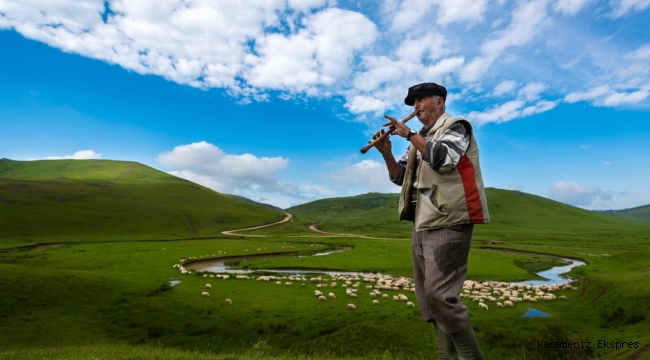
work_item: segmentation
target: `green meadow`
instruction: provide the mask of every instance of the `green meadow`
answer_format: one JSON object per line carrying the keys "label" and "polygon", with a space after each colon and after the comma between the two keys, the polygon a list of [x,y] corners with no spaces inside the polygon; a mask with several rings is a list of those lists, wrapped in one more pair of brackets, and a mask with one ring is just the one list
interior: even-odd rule
{"label": "green meadow", "polygon": [[[367,272],[412,277],[409,224],[396,221],[396,194],[367,194],[354,197],[321,200],[284,210],[294,216],[290,222],[228,236],[220,232],[282,220],[282,212],[218,193],[136,163],[108,161],[47,161],[21,162],[2,160],[0,164],[0,359],[437,359],[433,327],[422,320],[418,309],[384,298],[375,306],[362,281],[356,299],[348,298],[341,286],[322,288],[323,293],[333,292],[337,298],[321,302],[314,296],[315,282],[294,281],[289,287],[283,283],[203,277],[201,272],[183,274],[173,266],[183,259],[209,260],[227,259],[232,268],[259,271],[253,277],[279,268],[305,272],[305,276],[326,276],[321,272]],[[581,259],[586,265],[573,268],[567,275],[578,280],[575,290],[556,291],[568,299],[533,303],[521,302],[510,308],[479,309],[477,303],[465,298],[485,359],[650,359],[650,224],[579,209],[525,193],[488,188],[491,224],[475,227],[467,279],[510,282],[540,279],[535,273],[566,263],[561,259]],[[591,348],[539,348],[539,341],[591,343]],[[632,348],[598,347],[599,341],[632,343]],[[545,312],[547,317],[523,317],[530,307]],[[403,293],[416,303],[414,293],[386,290],[388,295]],[[45,243],[63,245],[37,250],[31,246]],[[313,256],[324,251],[338,251],[325,256]],[[308,229],[314,223],[324,234]],[[231,258],[265,254],[270,257]],[[357,310],[347,310],[347,303],[354,303]]]}

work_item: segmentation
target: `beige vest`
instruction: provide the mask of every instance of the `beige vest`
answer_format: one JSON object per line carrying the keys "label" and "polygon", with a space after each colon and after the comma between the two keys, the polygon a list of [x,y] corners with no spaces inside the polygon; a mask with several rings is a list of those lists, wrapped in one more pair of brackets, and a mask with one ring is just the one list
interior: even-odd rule
{"label": "beige vest", "polygon": [[[410,145],[407,165],[400,198],[399,208],[400,220],[413,220],[415,231],[445,227],[462,224],[481,224],[489,222],[489,214],[479,161],[479,155],[477,143],[472,131],[470,135],[470,144],[466,153],[460,160],[456,167],[444,173],[433,170],[430,165],[420,160],[417,167],[417,207],[413,209],[410,192],[413,185],[413,171],[417,156],[415,146]],[[465,119],[451,116],[445,112],[426,135],[427,141],[437,141],[452,124]]]}

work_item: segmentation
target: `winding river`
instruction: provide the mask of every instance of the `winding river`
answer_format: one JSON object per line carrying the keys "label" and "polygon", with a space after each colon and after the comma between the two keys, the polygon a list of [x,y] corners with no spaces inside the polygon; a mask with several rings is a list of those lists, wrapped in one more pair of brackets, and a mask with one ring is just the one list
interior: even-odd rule
{"label": "winding river", "polygon": [[[312,269],[294,268],[272,269],[260,269],[254,270],[234,269],[224,263],[229,261],[238,260],[246,261],[246,259],[263,259],[290,256],[286,254],[261,255],[246,255],[217,260],[212,259],[196,261],[189,263],[184,266],[187,269],[203,272],[239,274],[248,274],[258,272],[276,273],[280,274],[295,275],[333,273],[350,276],[351,275],[357,275],[363,277],[371,277],[373,273],[361,272],[353,272],[330,269]],[[586,263],[582,261],[567,259],[562,259],[571,263],[567,265],[557,266],[550,269],[537,273],[537,275],[547,280],[531,280],[519,282],[520,284],[533,285],[551,285],[557,283],[566,283],[569,279],[561,275],[567,273],[574,267],[586,265]],[[342,248],[315,253],[309,256],[328,256],[333,254],[351,250],[350,247]],[[293,255],[296,257],[308,257],[304,255]],[[390,274],[373,274],[375,275],[388,275]]]}

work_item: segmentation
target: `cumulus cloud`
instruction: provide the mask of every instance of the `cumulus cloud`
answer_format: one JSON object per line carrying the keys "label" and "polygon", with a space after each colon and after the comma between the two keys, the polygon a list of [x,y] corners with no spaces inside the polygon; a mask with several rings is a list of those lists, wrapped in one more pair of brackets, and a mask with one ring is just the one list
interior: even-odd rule
{"label": "cumulus cloud", "polygon": [[171,151],[161,153],[156,159],[164,166],[171,169],[180,169],[179,174],[192,172],[193,174],[212,177],[221,184],[257,186],[273,186],[277,181],[276,172],[287,167],[289,160],[281,157],[257,157],[251,154],[243,154],[239,155],[227,154],[215,145],[203,141],[186,145],[177,146]]}
{"label": "cumulus cloud", "polygon": [[355,53],[372,43],[377,36],[377,27],[361,13],[338,9],[327,9],[303,19],[304,28],[295,34],[287,35],[271,33],[257,41],[256,52],[259,56],[250,55],[246,60],[251,66],[244,75],[250,85],[255,87],[297,91],[303,91],[314,85],[332,85],[338,79],[348,75],[352,68],[352,60]]}
{"label": "cumulus cloud", "polygon": [[326,185],[313,183],[301,183],[281,178],[278,173],[289,166],[290,160],[279,156],[275,157],[259,157],[252,154],[228,154],[218,147],[205,141],[190,144],[177,146],[170,151],[165,151],[158,155],[157,160],[173,175],[202,185],[222,193],[233,194],[247,197],[256,201],[265,202],[284,208],[300,203],[337,195],[337,191]]}
{"label": "cumulus cloud", "polygon": [[550,197],[555,200],[575,206],[585,207],[589,207],[596,204],[601,205],[605,203],[610,203],[612,198],[612,192],[606,192],[597,187],[588,187],[569,181],[559,181],[552,184],[550,188]]}
{"label": "cumulus cloud", "polygon": [[101,154],[94,152],[96,151],[90,150],[80,150],[71,155],[59,156],[49,156],[44,158],[44,160],[49,160],[72,159],[79,160],[88,159],[99,159],[101,158]]}
{"label": "cumulus cloud", "polygon": [[387,170],[385,165],[372,160],[364,160],[358,163],[348,165],[331,173],[327,178],[338,183],[348,186],[362,186],[366,191],[373,192],[399,192],[401,188],[389,181]]}
{"label": "cumulus cloud", "polygon": [[420,25],[427,19],[435,19],[436,23],[444,27],[450,23],[466,21],[471,23],[483,21],[482,20],[487,7],[488,0],[412,0],[394,1],[384,1],[384,12],[385,18],[389,20],[391,30],[400,32],[415,28]]}
{"label": "cumulus cloud", "polygon": [[[219,87],[242,104],[279,98],[340,98],[348,111],[354,115],[400,109],[407,88],[417,83],[432,81],[444,84],[450,91],[449,99],[461,103],[459,108],[484,113],[484,119],[512,119],[550,110],[558,104],[544,92],[552,88],[565,102],[588,101],[597,106],[629,106],[647,102],[650,80],[650,44],[643,44],[634,50],[622,42],[613,47],[601,42],[597,47],[608,56],[580,56],[590,52],[593,41],[576,42],[559,47],[573,29],[582,30],[573,17],[596,3],[592,0],[526,0],[515,2],[476,0],[383,0],[379,8],[352,4],[339,4],[334,0],[270,0],[266,1],[154,0],[129,1],[125,0],[0,0],[0,29],[13,29],[24,36],[65,51],[105,61],[139,73],[157,75],[178,83],[204,89]],[[648,9],[650,0],[610,0],[610,10],[617,17]],[[579,62],[584,73],[567,74],[551,79],[546,75],[570,62],[558,54],[568,54]],[[487,110],[476,109],[487,96],[498,98]]]}

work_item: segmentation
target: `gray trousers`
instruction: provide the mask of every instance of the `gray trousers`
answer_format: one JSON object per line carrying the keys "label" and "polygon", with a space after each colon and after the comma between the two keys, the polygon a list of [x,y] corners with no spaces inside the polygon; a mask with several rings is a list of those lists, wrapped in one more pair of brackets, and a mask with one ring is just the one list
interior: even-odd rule
{"label": "gray trousers", "polygon": [[460,298],[460,294],[466,275],[473,224],[466,224],[432,230],[413,232],[412,241],[412,254],[416,295],[424,321],[431,322],[435,321],[446,334],[455,334],[468,326],[469,320],[468,310]]}

